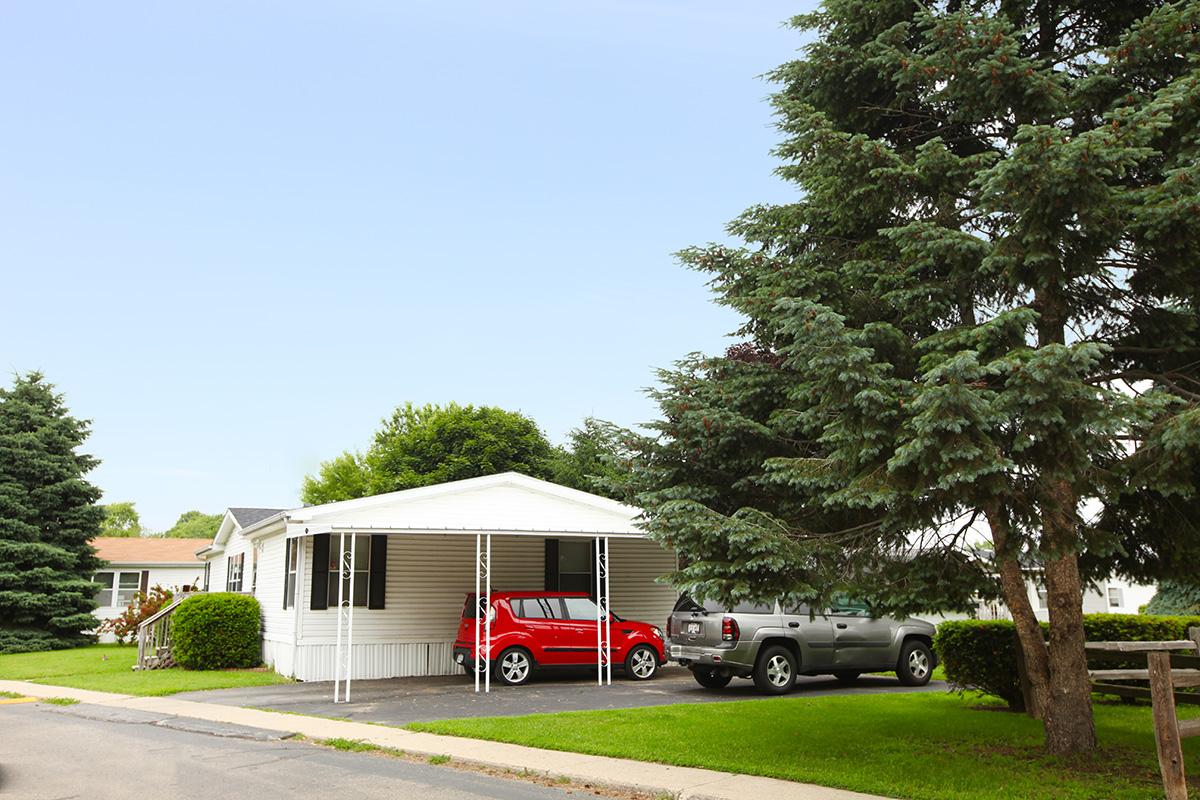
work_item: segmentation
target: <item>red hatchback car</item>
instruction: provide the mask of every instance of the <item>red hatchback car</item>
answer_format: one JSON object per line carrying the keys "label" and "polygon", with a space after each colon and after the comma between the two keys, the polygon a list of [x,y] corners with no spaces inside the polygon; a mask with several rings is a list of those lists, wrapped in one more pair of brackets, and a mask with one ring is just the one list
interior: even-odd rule
{"label": "red hatchback car", "polygon": [[[527,592],[492,592],[492,666],[496,680],[509,685],[520,685],[529,681],[534,671],[542,668],[595,666],[597,659],[597,606],[585,593],[531,591]],[[654,625],[623,619],[612,613],[610,625],[612,664],[634,680],[649,680],[666,661],[662,631]],[[467,594],[453,651],[455,660],[470,674],[475,665],[475,594]],[[480,638],[484,636],[481,619]]]}

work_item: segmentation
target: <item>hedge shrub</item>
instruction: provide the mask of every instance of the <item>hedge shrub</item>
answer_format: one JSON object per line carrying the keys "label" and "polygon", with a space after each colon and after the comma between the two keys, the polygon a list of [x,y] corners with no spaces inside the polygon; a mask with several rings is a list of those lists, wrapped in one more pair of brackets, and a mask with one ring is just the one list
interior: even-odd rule
{"label": "hedge shrub", "polygon": [[[1011,708],[1023,709],[1017,666],[1015,625],[1008,620],[962,620],[940,623],[933,644],[949,681],[958,690],[977,690],[1003,699]],[[1083,619],[1087,641],[1146,641],[1186,639],[1188,627],[1200,627],[1200,616],[1159,616],[1124,614],[1087,614]],[[1042,622],[1043,635],[1048,634],[1049,626]]]}
{"label": "hedge shrub", "polygon": [[261,609],[257,600],[250,596],[232,593],[205,593],[190,597],[183,601],[173,613],[172,630],[172,649],[175,662],[186,669],[204,670],[252,667],[261,664]]}

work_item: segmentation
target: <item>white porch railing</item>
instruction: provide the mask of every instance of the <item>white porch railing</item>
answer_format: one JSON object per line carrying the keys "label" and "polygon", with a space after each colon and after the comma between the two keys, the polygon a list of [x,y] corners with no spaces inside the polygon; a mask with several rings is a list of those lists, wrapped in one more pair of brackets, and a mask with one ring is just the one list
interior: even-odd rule
{"label": "white porch railing", "polygon": [[156,669],[174,666],[171,650],[171,633],[173,612],[180,604],[195,592],[180,592],[174,596],[172,602],[139,624],[137,635],[138,654],[134,670]]}

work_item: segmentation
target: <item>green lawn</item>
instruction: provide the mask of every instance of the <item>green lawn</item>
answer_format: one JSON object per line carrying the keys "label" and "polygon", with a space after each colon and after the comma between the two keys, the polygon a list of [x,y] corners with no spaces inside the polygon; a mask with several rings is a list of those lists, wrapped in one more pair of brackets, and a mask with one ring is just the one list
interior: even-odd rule
{"label": "green lawn", "polygon": [[194,671],[178,669],[135,671],[131,668],[136,661],[136,647],[132,645],[94,645],[88,647],[46,652],[0,655],[0,679],[31,681],[37,683],[137,695],[166,695],[193,690],[265,685],[290,682],[286,678],[266,669],[207,671]]}
{"label": "green lawn", "polygon": [[[1022,715],[994,709],[981,711],[982,697],[927,693],[795,698],[681,705],[498,718],[463,719],[411,724],[409,729],[517,743],[524,745],[767,776],[916,800],[1146,800],[1163,797],[1148,706],[1096,705],[1096,718],[1102,749],[1095,757],[1060,760],[1042,754],[1040,724]],[[1200,776],[1200,739],[1184,740],[1188,773]],[[1180,716],[1199,716],[1200,709],[1187,707]]]}

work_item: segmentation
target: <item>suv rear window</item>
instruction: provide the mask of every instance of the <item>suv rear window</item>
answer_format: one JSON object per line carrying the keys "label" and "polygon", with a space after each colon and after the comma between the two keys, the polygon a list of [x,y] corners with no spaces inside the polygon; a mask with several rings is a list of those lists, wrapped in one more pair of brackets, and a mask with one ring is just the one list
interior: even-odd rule
{"label": "suv rear window", "polygon": [[740,603],[730,608],[718,601],[706,600],[702,605],[686,594],[681,596],[674,607],[674,611],[680,612],[703,611],[709,613],[769,614],[775,614],[775,604],[766,605],[762,604]]}

